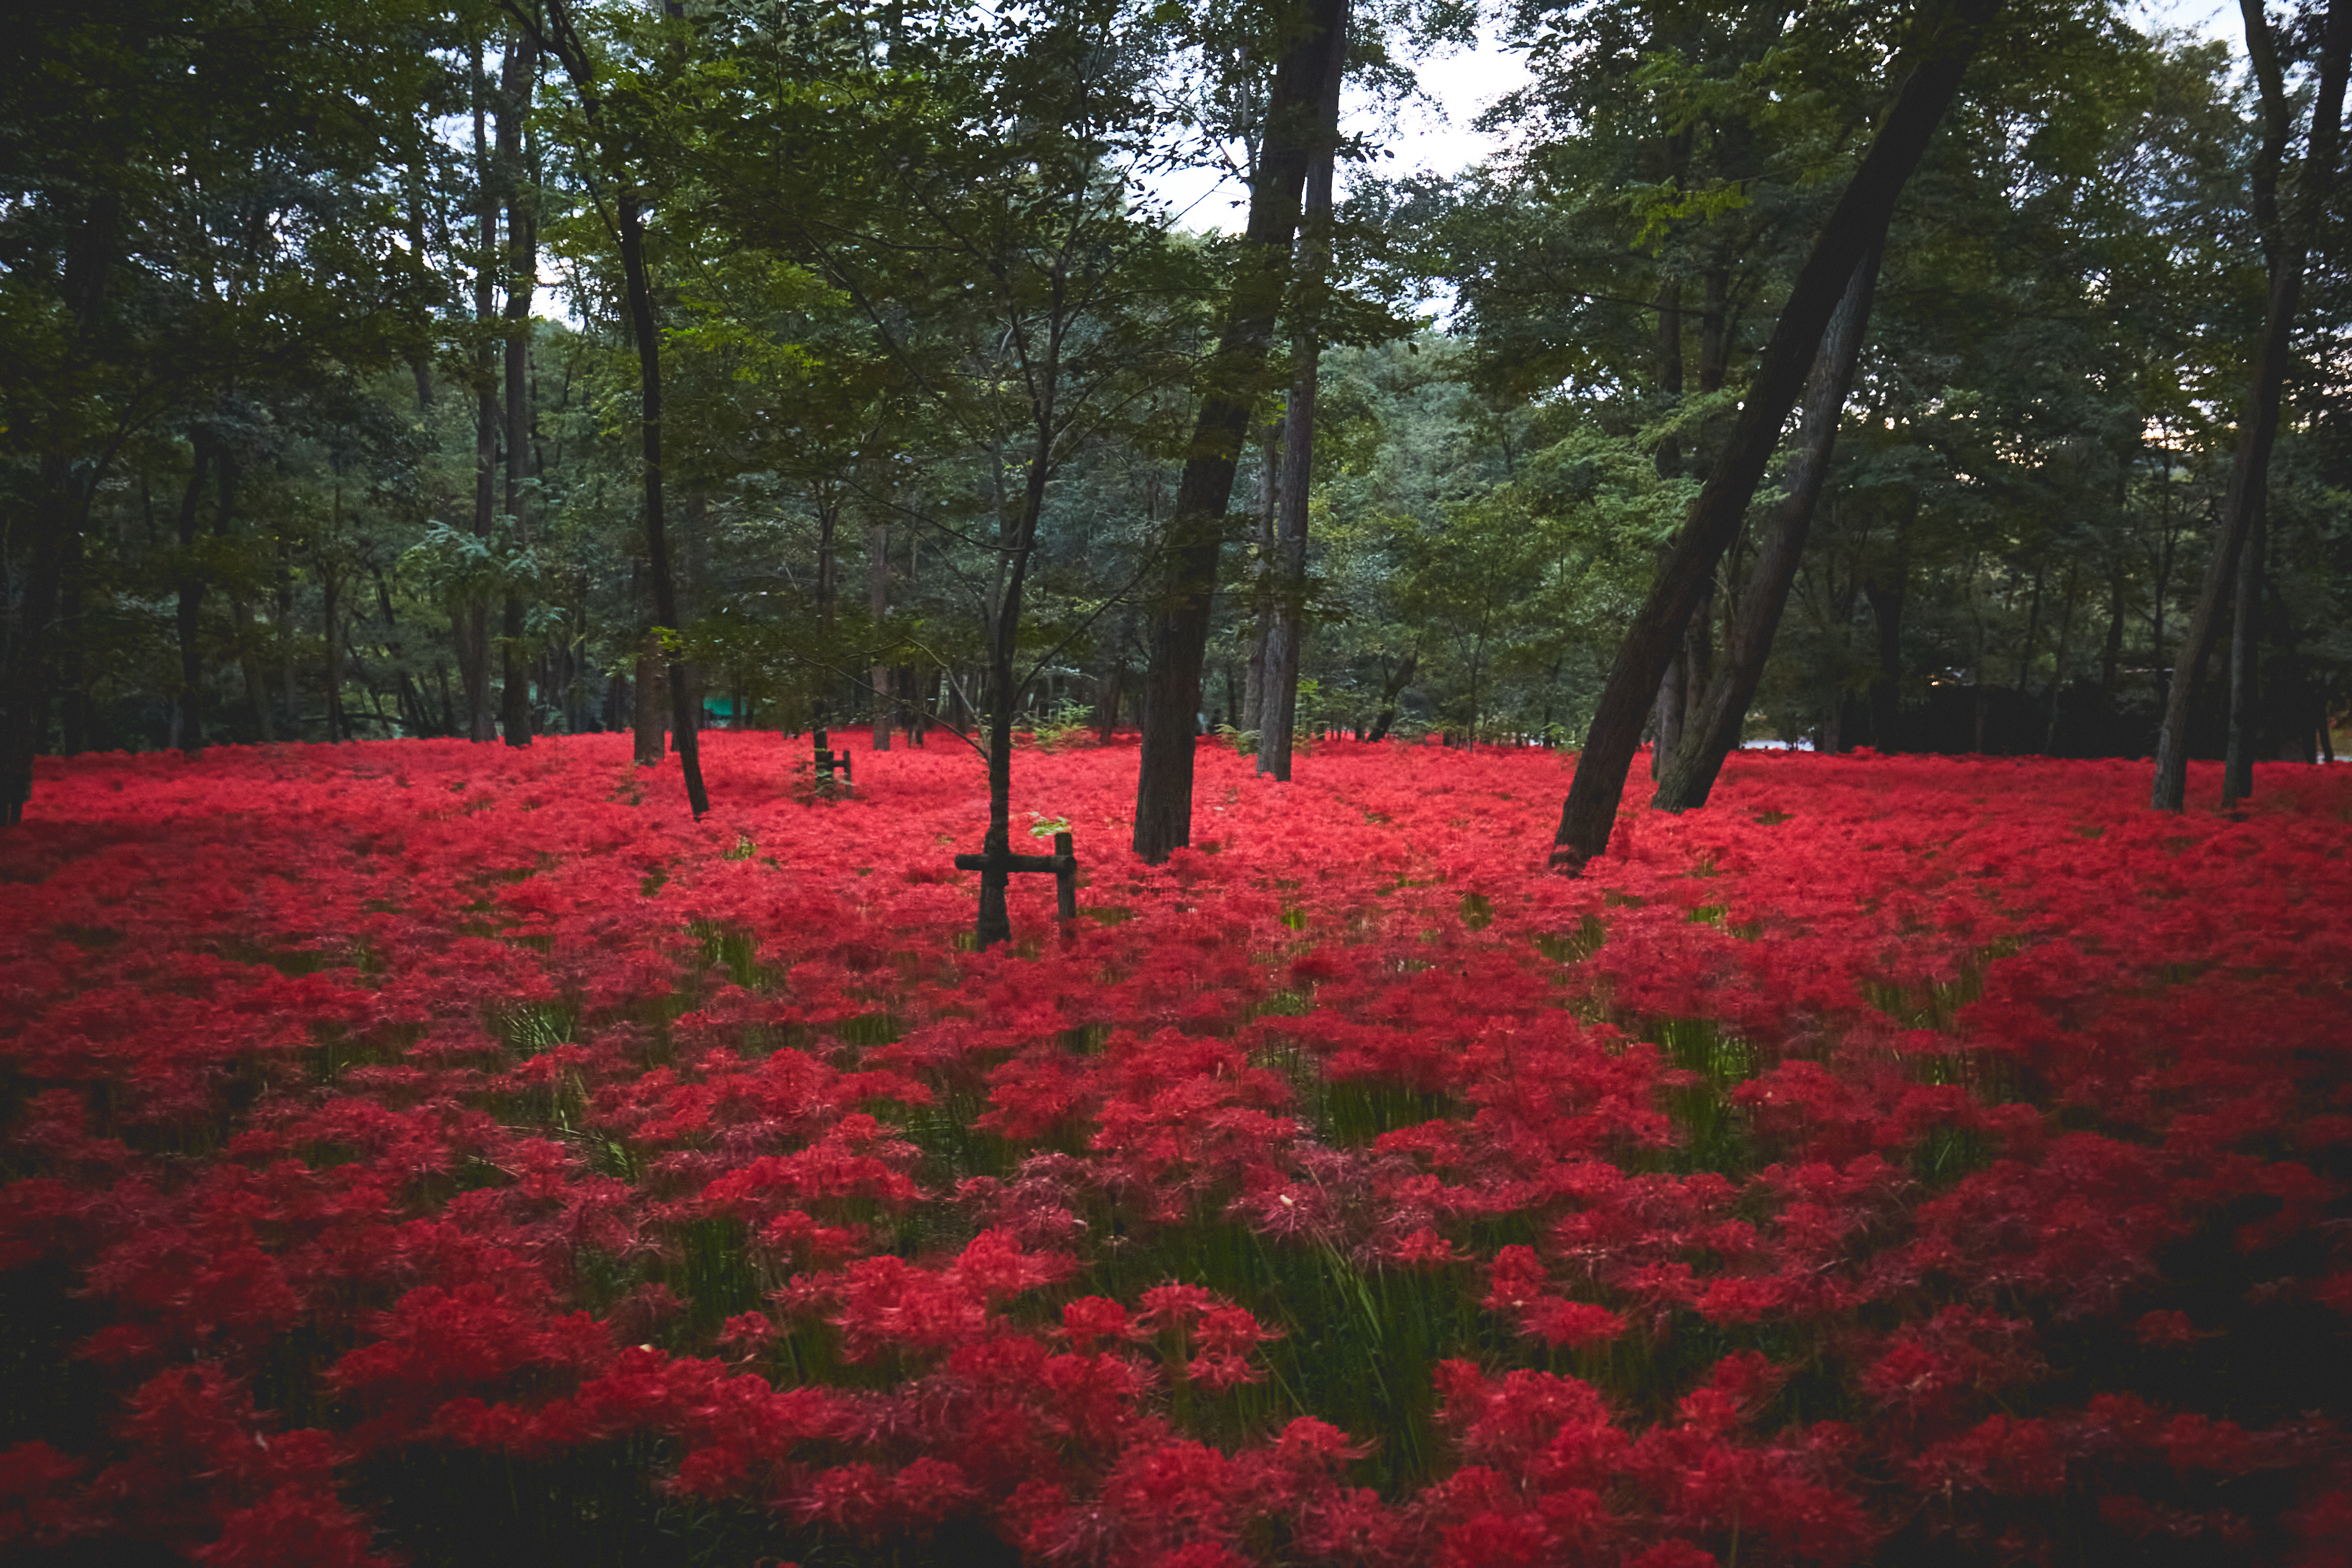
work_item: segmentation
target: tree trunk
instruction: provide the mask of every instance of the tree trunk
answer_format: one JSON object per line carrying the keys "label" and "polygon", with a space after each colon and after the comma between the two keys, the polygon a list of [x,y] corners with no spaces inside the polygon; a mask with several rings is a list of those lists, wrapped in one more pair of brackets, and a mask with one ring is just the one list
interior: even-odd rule
{"label": "tree trunk", "polygon": [[[887,554],[888,527],[887,520],[870,523],[867,533],[867,589],[869,615],[877,637],[888,610],[890,570]],[[873,751],[885,753],[890,747],[894,706],[890,693],[890,671],[887,663],[878,659],[870,671]]]}
{"label": "tree trunk", "polygon": [[[506,509],[517,548],[527,537],[526,501],[532,422],[529,376],[531,305],[537,269],[535,206],[523,163],[522,128],[538,75],[538,53],[530,34],[526,29],[508,48],[502,74],[498,138],[499,177],[508,214],[504,363]],[[509,587],[502,607],[502,728],[510,747],[530,745],[532,719],[528,661],[522,644],[526,611],[520,592]]]}
{"label": "tree trunk", "polygon": [[664,695],[665,665],[657,635],[650,626],[642,634],[635,669],[632,717],[635,763],[641,767],[657,767],[667,752]]}
{"label": "tree trunk", "polygon": [[1258,727],[1257,772],[1283,782],[1291,779],[1301,664],[1309,511],[1323,303],[1331,263],[1331,233],[1338,126],[1349,21],[1344,5],[1327,39],[1329,51],[1314,134],[1317,140],[1305,183],[1293,306],[1293,382],[1285,417],[1285,446]]}
{"label": "tree trunk", "polygon": [[1268,643],[1272,632],[1278,550],[1278,523],[1282,475],[1282,445],[1286,422],[1278,418],[1265,426],[1261,445],[1257,493],[1253,509],[1255,529],[1248,595],[1253,621],[1241,715],[1235,722],[1238,728],[1255,732],[1261,728]]}
{"label": "tree trunk", "polygon": [[[497,244],[499,209],[497,172],[488,121],[489,85],[478,40],[471,48],[472,121],[477,185],[474,308],[478,335],[475,350],[476,437],[473,536],[480,540],[491,538],[496,513],[496,473],[500,418],[498,382],[498,352],[490,328],[496,318]],[[490,691],[491,645],[488,604],[476,600],[464,604],[460,614],[458,656],[465,686],[467,738],[478,744],[497,740],[497,716]]]}
{"label": "tree trunk", "polygon": [[1304,0],[1307,25],[1279,62],[1270,97],[1242,251],[1207,393],[1201,409],[1169,528],[1169,573],[1152,624],[1143,695],[1142,740],[1133,848],[1149,863],[1159,863],[1190,840],[1194,755],[1204,662],[1225,522],[1240,445],[1246,433],[1281,304],[1312,141],[1312,116],[1324,97],[1323,78],[1333,59],[1329,41],[1345,25],[1347,0]]}
{"label": "tree trunk", "polygon": [[320,584],[322,592],[326,732],[329,742],[340,742],[352,738],[342,699],[342,660],[339,641],[338,615],[341,584],[341,576],[332,572],[320,572]]}
{"label": "tree trunk", "polygon": [[1881,250],[1874,245],[1857,263],[1816,355],[1785,494],[1768,522],[1725,653],[1697,705],[1687,734],[1671,759],[1652,803],[1657,808],[1676,812],[1704,806],[1727,754],[1737,748],[1798,569],[1819,497],[1826,479],[1842,412],[1855,374],[1869,319]]}
{"label": "tree trunk", "polygon": [[178,516],[178,538],[181,553],[175,624],[180,659],[180,697],[173,721],[173,744],[191,758],[204,749],[201,650],[199,645],[200,612],[206,587],[196,569],[194,554],[199,507],[211,461],[211,442],[200,434],[194,443],[194,465]]}
{"label": "tree trunk", "polygon": [[1919,507],[1916,489],[1906,500],[1905,511],[1895,525],[1893,559],[1885,576],[1874,573],[1863,579],[1863,592],[1872,611],[1878,658],[1869,694],[1873,747],[1884,756],[1900,750],[1902,657],[1901,653],[1902,620],[1906,595],[1909,537]]}
{"label": "tree trunk", "polygon": [[1372,727],[1365,738],[1370,742],[1379,742],[1388,737],[1398,716],[1401,693],[1409,685],[1417,669],[1418,651],[1408,653],[1394,669],[1385,672],[1381,701]]}
{"label": "tree trunk", "polygon": [[1763,354],[1735,427],[1669,558],[1616,656],[1562,812],[1550,864],[1572,875],[1608,845],[1633,751],[1662,675],[1746,510],[1810,371],[1823,332],[1862,256],[1883,240],[1894,206],[1954,94],[2000,0],[1953,0],[1923,16],[1916,66],[1808,256]]}
{"label": "tree trunk", "polygon": [[[631,319],[640,362],[645,508],[648,549],[653,574],[657,627],[676,630],[679,622],[664,520],[663,492],[660,350],[645,256],[641,208],[634,193],[623,196],[619,204],[620,243]],[[669,658],[667,668],[673,743],[680,757],[690,809],[698,820],[709,807],[699,764],[696,718],[683,662]]]}
{"label": "tree trunk", "polygon": [[2061,705],[2075,612],[2078,566],[2070,562],[2063,594],[2061,622],[2053,659],[2053,673],[2048,688],[2046,703],[2048,715],[2042,751],[2044,756],[2054,755]]}
{"label": "tree trunk", "polygon": [[2223,809],[2232,808],[2253,793],[2252,760],[2260,740],[2259,691],[2260,616],[2268,511],[2255,516],[2240,561],[2235,588],[2230,666],[2231,684],[2222,798]]}
{"label": "tree trunk", "polygon": [[[2273,263],[2263,332],[2255,348],[2235,457],[2215,547],[2169,682],[2158,742],[2151,800],[2155,810],[2179,811],[2185,808],[2189,715],[2195,689],[2216,634],[2223,599],[2232,585],[2248,535],[2265,507],[2268,464],[2274,441],[2307,246],[2326,206],[2334,175],[2348,57],[2352,58],[2352,5],[2330,4],[2322,35],[2319,78],[2292,229],[2273,246]],[[2259,0],[2242,0],[2250,59],[2261,86],[2272,133],[2262,162],[2275,169],[2272,147],[2284,144],[2287,111],[2275,56]],[[2258,166],[2256,196],[2260,204],[2265,176]]]}
{"label": "tree trunk", "polygon": [[[615,202],[615,236],[624,270],[627,309],[640,368],[643,476],[647,543],[654,580],[656,628],[677,629],[677,618],[664,516],[660,349],[645,249],[642,197],[634,188],[619,193]],[[569,0],[547,0],[541,14],[547,30],[541,39],[556,53],[578,93],[586,120],[601,132],[602,100],[593,62],[573,26]],[[692,812],[698,819],[709,810],[685,670],[679,662],[667,662],[673,729]]]}

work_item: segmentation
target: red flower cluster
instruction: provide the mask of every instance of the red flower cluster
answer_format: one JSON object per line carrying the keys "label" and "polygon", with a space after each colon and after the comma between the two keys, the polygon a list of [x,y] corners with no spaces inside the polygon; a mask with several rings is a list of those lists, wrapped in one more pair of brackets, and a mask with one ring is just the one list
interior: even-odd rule
{"label": "red flower cluster", "polygon": [[2352,785],[2336,773],[2278,767],[2239,817],[2158,817],[2126,765],[1738,757],[1705,814],[1629,818],[1616,853],[1572,883],[1539,872],[1563,773],[1556,756],[1328,745],[1292,786],[1203,751],[1200,845],[1153,869],[1125,853],[1131,746],[1025,760],[1022,808],[1074,823],[1086,875],[1076,928],[1054,929],[1050,888],[1013,888],[1017,950],[968,951],[973,890],[948,862],[978,842],[985,800],[967,758],[906,750],[873,758],[852,798],[794,803],[782,741],[719,734],[705,752],[719,810],[696,824],[604,737],[503,750],[422,742],[45,762],[44,820],[0,841],[0,1064],[6,1080],[0,1254],[38,1367],[0,1447],[0,1552],[142,1543],[211,1563],[389,1563],[405,1521],[362,1478],[417,1457],[646,1455],[646,1490],[581,1500],[605,1518],[667,1491],[759,1522],[778,1556],[823,1542],[910,1550],[978,1529],[1043,1562],[1148,1564],[2041,1561],[2061,1549],[2106,1561],[2338,1562],[2352,1500],[2336,1351],[2352,1311],[2352,1082],[2343,1043],[2352,948]]}

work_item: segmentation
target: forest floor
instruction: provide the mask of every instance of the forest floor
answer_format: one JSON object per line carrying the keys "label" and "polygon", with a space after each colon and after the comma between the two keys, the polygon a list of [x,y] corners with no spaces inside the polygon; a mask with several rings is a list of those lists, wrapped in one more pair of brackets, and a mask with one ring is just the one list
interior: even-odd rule
{"label": "forest floor", "polygon": [[1628,811],[1609,854],[1575,881],[1541,872],[1572,758],[1325,743],[1281,786],[1204,745],[1192,848],[1154,869],[1128,852],[1133,742],[1015,758],[1015,825],[1076,834],[1080,918],[1057,929],[1051,877],[1014,878],[1012,948],[971,950],[984,788],[977,758],[951,739],[857,758],[853,792],[814,789],[804,739],[706,735],[712,812],[689,818],[674,766],[634,768],[625,737],[293,747],[44,761],[28,818],[0,852],[0,1556],[30,1563],[2345,1563],[2351,1535],[2352,770],[2265,765],[2241,811],[2150,812],[2145,764],[1741,754],[1703,812]]}

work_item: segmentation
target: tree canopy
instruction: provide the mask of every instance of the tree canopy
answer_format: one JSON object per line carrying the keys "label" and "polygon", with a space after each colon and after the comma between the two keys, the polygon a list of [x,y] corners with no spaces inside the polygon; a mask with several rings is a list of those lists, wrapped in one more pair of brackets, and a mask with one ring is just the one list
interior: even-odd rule
{"label": "tree canopy", "polygon": [[[969,741],[994,786],[998,852],[1019,737],[1118,734],[1157,701],[1162,734],[1354,734],[1577,747],[1615,700],[1664,763],[1691,737],[1711,685],[1732,737],[1843,748],[2148,755],[2172,702],[2181,755],[2319,756],[2352,697],[2348,251],[2326,5],[2249,13],[2250,57],[2089,0],[1960,4],[1357,5],[1058,0],[1008,5],[693,0],[656,7],[559,0],[100,0],[18,17],[0,52],[0,796],[23,811],[36,753],[370,736],[530,737],[636,726],[646,761],[706,722]],[[1446,178],[1384,176],[1384,121],[1427,51],[1460,47],[1483,21],[1525,57],[1530,78],[1486,116],[1506,152]],[[1886,210],[1845,380],[1784,416],[1759,401],[1804,384],[1853,262],[1855,193],[1948,26],[1976,29]],[[1222,166],[1252,204],[1247,234],[1208,231],[1158,195],[1175,171]],[[1301,61],[1340,47],[1351,110],[1318,131]],[[1322,147],[1341,170],[1328,225],[1276,188]],[[1630,675],[1624,661],[1674,572],[1685,610]],[[2261,375],[2275,378],[2274,440],[2249,443]],[[1296,659],[1267,661],[1264,624],[1297,615]]]}

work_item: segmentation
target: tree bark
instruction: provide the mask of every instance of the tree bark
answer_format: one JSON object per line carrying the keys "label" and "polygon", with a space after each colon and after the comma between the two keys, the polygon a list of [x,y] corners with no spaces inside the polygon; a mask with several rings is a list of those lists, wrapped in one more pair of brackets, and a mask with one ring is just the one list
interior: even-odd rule
{"label": "tree bark", "polygon": [[[473,303],[478,333],[474,369],[476,408],[475,495],[471,532],[479,540],[491,537],[496,512],[496,472],[500,418],[498,387],[498,351],[490,333],[494,319],[499,215],[498,182],[488,120],[490,91],[480,42],[475,42],[471,57],[472,125],[477,187]],[[463,681],[467,739],[480,744],[497,739],[497,719],[490,691],[491,645],[488,603],[471,597],[457,610],[457,653]]]}
{"label": "tree bark", "polygon": [[2231,692],[2225,756],[2222,805],[2229,810],[2253,793],[2252,760],[2261,738],[2258,709],[2261,600],[2265,550],[2267,511],[2254,517],[2239,565],[2235,586],[2230,666]]}
{"label": "tree bark", "polygon": [[[642,461],[646,525],[654,590],[656,630],[677,628],[677,601],[665,526],[662,449],[662,385],[659,342],[645,248],[643,197],[633,187],[620,192],[615,201],[615,237],[623,267],[627,308],[640,369]],[[592,59],[572,24],[569,0],[545,0],[543,33],[507,0],[508,8],[563,66],[580,99],[584,118],[600,132],[603,103]],[[680,758],[691,810],[698,819],[709,809],[699,764],[697,728],[686,672],[680,661],[667,660],[673,736]]]}
{"label": "tree bark", "polygon": [[1283,469],[1278,501],[1274,570],[1261,688],[1257,772],[1286,783],[1291,778],[1301,664],[1307,540],[1323,298],[1328,286],[1338,125],[1349,18],[1344,5],[1326,41],[1329,52],[1314,133],[1318,141],[1309,162],[1298,238],[1293,313],[1293,381],[1285,416]]}
{"label": "tree bark", "polygon": [[[888,609],[890,569],[887,554],[888,525],[886,519],[870,523],[867,531],[867,589],[869,618],[877,636]],[[890,672],[887,663],[878,659],[870,671],[872,714],[872,750],[883,753],[890,748],[893,716]]]}
{"label": "tree bark", "polygon": [[1767,525],[1727,647],[1696,708],[1693,722],[1658,786],[1652,805],[1675,812],[1704,806],[1727,754],[1737,747],[1796,573],[1830,463],[1842,412],[1856,371],[1868,323],[1881,251],[1874,245],[1857,263],[1816,356],[1785,493]]}
{"label": "tree bark", "polygon": [[198,513],[212,456],[212,443],[200,433],[194,440],[194,465],[177,519],[180,556],[175,622],[181,673],[179,702],[174,716],[173,744],[192,758],[204,750],[202,664],[199,640],[201,609],[206,586],[194,563]]}
{"label": "tree bark", "polygon": [[1142,740],[1133,848],[1149,863],[1159,863],[1190,840],[1194,757],[1204,659],[1237,455],[1245,435],[1282,301],[1312,141],[1311,129],[1332,58],[1329,40],[1344,25],[1346,0],[1304,0],[1307,25],[1277,65],[1236,278],[1169,528],[1167,582],[1153,620],[1143,693]]}
{"label": "tree bark", "polygon": [[664,695],[665,664],[656,633],[649,626],[641,634],[633,683],[632,723],[635,763],[641,767],[657,767],[667,754]]}
{"label": "tree bark", "polygon": [[1678,645],[1776,446],[1781,424],[1800,394],[1828,322],[1864,253],[1882,242],[1892,211],[1999,7],[2000,0],[1956,0],[1932,9],[1922,20],[1917,62],[1812,247],[1764,351],[1740,413],[1672,554],[1616,655],[1563,810],[1550,864],[1572,875],[1608,845],[1633,755],[1664,667]]}
{"label": "tree bark", "polygon": [[[2172,673],[2158,740],[2151,803],[2158,810],[2179,811],[2185,808],[2189,716],[2194,693],[2215,638],[2224,597],[2231,590],[2248,536],[2266,503],[2267,469],[2275,436],[2307,246],[2333,185],[2347,62],[2352,57],[2352,5],[2330,4],[2322,35],[2320,69],[2305,161],[2298,183],[2295,218],[2275,245],[2263,333],[2256,344],[2236,452],[2218,538]],[[2258,0],[2242,0],[2250,59],[2261,86],[2271,131],[2263,160],[2275,169],[2272,148],[2284,144],[2286,110],[2267,22]],[[2258,169],[2256,197],[2260,206],[2263,179]]]}
{"label": "tree bark", "polygon": [[[517,548],[525,541],[527,486],[532,423],[529,378],[531,305],[538,267],[534,203],[523,160],[523,125],[537,78],[539,59],[535,41],[526,29],[508,47],[502,73],[497,149],[501,188],[507,213],[507,242],[504,365],[506,512]],[[528,747],[531,740],[532,718],[528,660],[522,646],[526,611],[519,590],[509,585],[501,609],[502,727],[509,747]]]}

